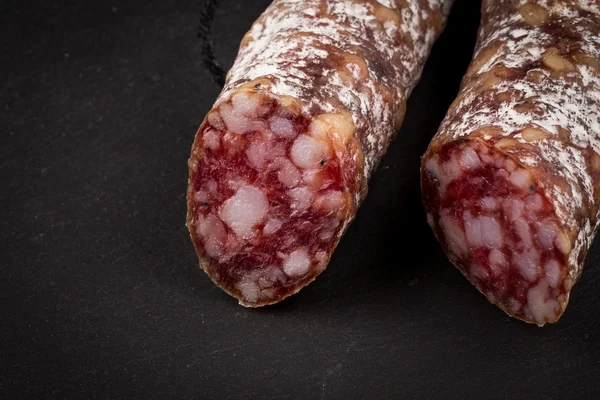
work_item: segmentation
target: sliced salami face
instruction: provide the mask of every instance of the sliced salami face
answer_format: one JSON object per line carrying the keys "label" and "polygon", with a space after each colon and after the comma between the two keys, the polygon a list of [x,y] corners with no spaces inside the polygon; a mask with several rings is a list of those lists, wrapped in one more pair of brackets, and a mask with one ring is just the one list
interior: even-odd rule
{"label": "sliced salami face", "polygon": [[484,0],[478,46],[460,92],[423,158],[422,167],[422,193],[428,221],[452,262],[487,298],[513,317],[540,325],[557,321],[565,310],[573,284],[580,277],[586,253],[598,227],[600,196],[600,4],[596,1],[548,1]]}
{"label": "sliced salami face", "polygon": [[202,267],[216,283],[246,306],[258,306],[275,303],[296,292],[309,283],[326,267],[333,251],[366,195],[368,180],[402,122],[407,97],[417,82],[432,44],[440,32],[450,8],[451,0],[276,0],[257,21],[242,42],[240,51],[222,92],[197,133],[189,162],[188,225]]}

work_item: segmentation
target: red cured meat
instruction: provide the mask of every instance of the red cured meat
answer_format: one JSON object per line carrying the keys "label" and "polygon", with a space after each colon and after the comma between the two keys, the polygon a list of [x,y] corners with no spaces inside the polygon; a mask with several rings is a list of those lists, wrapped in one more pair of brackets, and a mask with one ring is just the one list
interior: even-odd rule
{"label": "red cured meat", "polygon": [[540,325],[558,320],[566,308],[572,287],[581,274],[586,253],[598,227],[600,191],[600,5],[595,1],[564,1],[484,0],[479,38],[474,58],[464,79],[461,90],[423,158],[422,179],[423,199],[429,222],[452,262],[487,298],[513,317]]}
{"label": "red cured meat", "polygon": [[188,225],[202,267],[216,283],[246,306],[258,306],[275,303],[296,292],[316,278],[326,267],[333,251],[366,195],[368,180],[402,122],[407,97],[417,82],[430,48],[441,30],[450,6],[451,0],[307,0],[277,0],[265,11],[242,41],[240,52],[228,77],[225,87],[197,133],[189,162]]}

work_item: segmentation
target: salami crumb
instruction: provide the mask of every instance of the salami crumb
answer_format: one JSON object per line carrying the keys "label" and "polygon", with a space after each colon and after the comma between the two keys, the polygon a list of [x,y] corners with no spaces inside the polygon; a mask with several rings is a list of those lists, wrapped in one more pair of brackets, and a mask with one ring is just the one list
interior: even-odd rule
{"label": "salami crumb", "polygon": [[565,1],[484,0],[479,38],[474,58],[464,78],[461,90],[423,158],[422,167],[422,193],[428,221],[452,262],[487,298],[513,317],[540,325],[556,322],[566,309],[572,287],[581,274],[586,253],[598,227],[600,191],[600,7],[596,1],[569,2]]}
{"label": "salami crumb", "polygon": [[252,307],[275,303],[296,292],[316,278],[326,267],[333,251],[366,195],[368,180],[402,121],[407,97],[417,82],[430,48],[441,30],[452,0],[301,0],[275,0],[243,39],[239,54],[228,76],[225,87],[197,132],[189,162],[188,225],[202,267],[214,281],[243,305]]}

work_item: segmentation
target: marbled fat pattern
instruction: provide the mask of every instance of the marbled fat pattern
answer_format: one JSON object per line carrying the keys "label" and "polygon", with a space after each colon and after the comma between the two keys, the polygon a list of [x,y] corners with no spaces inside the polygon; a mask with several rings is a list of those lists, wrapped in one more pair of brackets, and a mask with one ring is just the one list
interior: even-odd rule
{"label": "marbled fat pattern", "polygon": [[483,0],[482,21],[473,61],[464,79],[460,93],[447,114],[425,157],[425,161],[446,144],[476,139],[496,147],[533,173],[545,195],[551,201],[558,221],[571,240],[572,249],[568,255],[568,277],[573,283],[580,276],[585,256],[598,228],[600,196],[600,4],[597,0]]}
{"label": "marbled fat pattern", "polygon": [[188,226],[203,268],[219,286],[248,306],[258,306],[277,302],[296,292],[309,283],[327,266],[331,255],[367,193],[367,183],[403,120],[407,97],[417,83],[432,45],[444,26],[453,0],[276,0],[258,19],[244,38],[223,90],[197,133],[190,160],[190,180],[188,192]]}
{"label": "marbled fat pattern", "polygon": [[[276,0],[256,22],[246,36],[234,65],[228,74],[225,87],[215,104],[229,97],[243,83],[265,77],[271,82],[270,91],[275,95],[286,95],[300,100],[310,115],[347,111],[351,113],[364,154],[365,164],[364,175],[367,180],[383,155],[398,126],[395,119],[403,117],[406,99],[418,81],[426,58],[442,27],[453,0],[383,0],[379,1],[349,0]],[[366,63],[368,74],[363,74],[354,61]]]}

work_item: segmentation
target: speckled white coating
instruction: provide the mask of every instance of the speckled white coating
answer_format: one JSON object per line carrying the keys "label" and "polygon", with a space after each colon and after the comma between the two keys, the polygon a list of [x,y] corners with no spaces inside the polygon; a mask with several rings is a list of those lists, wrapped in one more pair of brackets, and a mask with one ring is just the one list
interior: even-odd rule
{"label": "speckled white coating", "polygon": [[[345,109],[351,113],[362,145],[365,161],[364,176],[367,181],[383,154],[396,130],[395,123],[396,115],[418,81],[426,58],[439,32],[432,21],[439,12],[444,21],[454,0],[391,0],[369,1],[333,0],[275,0],[246,35],[251,41],[242,48],[230,72],[224,89],[215,104],[228,98],[241,83],[264,77],[272,78],[271,92],[276,95],[288,95],[300,100],[309,114],[334,113]],[[340,65],[332,59],[343,53],[356,54],[363,58],[369,69],[369,78],[360,81],[361,91],[344,83],[337,74]],[[388,21],[383,23],[376,15],[376,7],[386,7],[400,14],[400,26]],[[382,85],[393,92],[392,104],[385,101],[379,89]]]}
{"label": "speckled white coating", "polygon": [[[356,214],[357,209],[367,193],[367,182],[401,124],[407,98],[417,82],[434,41],[443,28],[453,0],[275,0],[256,22],[244,38],[238,55],[213,109],[198,131],[190,160],[190,183],[188,191],[188,226],[203,268],[219,286],[239,300],[241,304],[252,307],[275,303],[296,292],[316,278],[325,268],[337,244]],[[239,202],[225,199],[209,202],[202,198],[210,179],[218,179],[213,187],[226,187],[240,172],[225,158],[218,158],[216,150],[207,158],[207,148],[219,149],[220,136],[229,137],[223,127],[243,135],[252,121],[231,112],[234,99],[249,91],[256,94],[255,99],[271,99],[280,113],[290,108],[305,124],[289,135],[295,141],[282,154],[302,178],[302,186],[287,191],[286,201],[291,210],[288,214],[255,214],[266,219],[277,217],[277,224],[265,224],[260,235],[254,228],[258,220],[244,215]],[[330,191],[309,188],[315,162],[326,169],[328,165],[339,165],[341,188]],[[272,182],[261,186],[253,182],[266,194],[278,191]],[[250,164],[262,163],[261,153],[252,148]],[[308,225],[316,238],[300,242]],[[207,164],[224,167],[211,176]],[[217,126],[221,133],[209,132],[203,136],[204,129]],[[297,180],[291,172],[286,181],[295,186]],[[334,148],[335,161],[329,162],[327,152]],[[268,126],[262,121],[254,121],[256,127]],[[234,226],[242,235],[225,230]],[[249,130],[252,137],[263,128]],[[220,242],[216,244],[213,235],[218,235]],[[227,210],[223,211],[224,204],[232,205]],[[253,108],[250,103],[239,107]],[[268,175],[266,168],[260,176]]]}
{"label": "speckled white coating", "polygon": [[[513,142],[504,141],[502,150],[533,171],[540,185],[554,205],[556,214],[574,245],[568,259],[569,275],[573,282],[581,275],[584,258],[598,228],[600,196],[600,177],[596,160],[600,151],[600,40],[600,3],[596,0],[564,1],[556,0],[484,0],[482,11],[483,18],[473,62],[463,82],[462,90],[442,124],[426,155],[426,159],[442,144],[476,137],[493,146],[504,138],[511,138]],[[521,133],[526,128],[541,129],[546,137],[540,140],[526,140]],[[561,72],[546,58],[553,50],[560,56],[559,61],[565,63],[567,69]],[[532,23],[524,7],[529,7],[529,12],[547,16],[542,23]],[[586,62],[581,62],[582,57],[588,57]]]}

